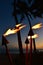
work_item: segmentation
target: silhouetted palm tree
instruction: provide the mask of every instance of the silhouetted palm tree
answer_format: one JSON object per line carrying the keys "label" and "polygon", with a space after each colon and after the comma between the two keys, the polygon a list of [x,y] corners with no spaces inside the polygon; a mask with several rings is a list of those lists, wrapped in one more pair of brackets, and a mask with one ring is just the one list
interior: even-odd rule
{"label": "silhouetted palm tree", "polygon": [[[17,13],[23,15],[25,14],[28,19],[30,27],[31,29],[32,26],[30,20],[28,16],[29,15],[32,20],[32,16],[31,15],[35,16],[33,17],[39,16],[37,17],[41,17],[41,15],[43,12],[43,6],[42,8],[43,4],[43,1],[41,0],[34,0],[34,3],[30,4],[32,5],[28,5],[26,2],[19,0],[18,1],[16,5],[17,9]],[[36,51],[35,40],[36,39],[33,39],[34,47],[34,51]],[[32,1],[33,0],[29,0],[27,1],[31,3]],[[22,19],[23,19],[23,18],[22,17]]]}
{"label": "silhouetted palm tree", "polygon": [[[20,54],[23,55],[23,51],[21,38],[20,32],[21,31],[17,32],[18,42]],[[16,0],[14,0],[14,10],[13,15],[15,19],[16,23],[16,25],[19,24],[17,17],[17,13],[20,13],[18,12],[20,11],[16,10]]]}
{"label": "silhouetted palm tree", "polygon": [[34,4],[32,4],[30,12],[31,12],[31,13],[34,17],[38,16],[39,17],[43,17],[41,15],[43,12],[43,0],[34,0]]}
{"label": "silhouetted palm tree", "polygon": [[[31,28],[32,27],[31,24],[30,20],[28,16],[28,13],[31,18],[32,18],[30,13],[30,9],[26,3],[24,2],[18,1],[17,6],[18,8],[19,6],[19,10],[21,14],[25,14],[28,19],[30,27]],[[35,40],[33,38],[34,47],[34,51],[36,51]]]}

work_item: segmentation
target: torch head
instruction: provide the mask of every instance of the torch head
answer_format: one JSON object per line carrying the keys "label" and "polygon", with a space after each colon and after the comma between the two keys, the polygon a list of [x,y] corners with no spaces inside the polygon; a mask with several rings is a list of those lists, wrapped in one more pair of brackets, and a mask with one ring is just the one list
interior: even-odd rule
{"label": "torch head", "polygon": [[9,43],[9,41],[5,38],[6,37],[2,35],[2,45],[5,45]]}
{"label": "torch head", "polygon": [[29,40],[31,35],[32,39],[35,38],[39,37],[38,36],[38,34],[34,34],[32,29],[30,29],[28,36],[28,38]]}
{"label": "torch head", "polygon": [[34,34],[31,28],[29,31],[28,37],[29,36],[33,36]]}
{"label": "torch head", "polygon": [[29,44],[29,41],[27,37],[25,43],[25,44]]}

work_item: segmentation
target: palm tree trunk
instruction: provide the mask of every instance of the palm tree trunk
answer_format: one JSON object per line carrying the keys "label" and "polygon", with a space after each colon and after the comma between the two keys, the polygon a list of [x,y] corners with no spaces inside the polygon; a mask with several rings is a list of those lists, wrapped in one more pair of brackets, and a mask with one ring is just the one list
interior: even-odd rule
{"label": "palm tree trunk", "polygon": [[[20,55],[23,55],[23,51],[22,44],[20,32],[21,31],[17,32],[18,42],[19,49],[20,53]],[[15,19],[16,23],[16,26],[18,24],[18,20],[16,14],[17,16],[16,11],[16,0],[14,0],[14,10],[13,14],[15,15],[13,15]]]}
{"label": "palm tree trunk", "polygon": [[[20,54],[23,55],[23,51],[22,44],[20,32],[21,31],[17,32],[18,42]],[[15,15],[16,26],[18,23],[17,16]]]}
{"label": "palm tree trunk", "polygon": [[[34,51],[35,53],[36,51],[35,39],[33,39]],[[29,20],[27,13],[26,16],[29,22],[30,28],[33,27],[31,25],[30,18]]]}
{"label": "palm tree trunk", "polygon": [[35,39],[33,39],[34,51],[35,52],[36,52],[36,48]]}

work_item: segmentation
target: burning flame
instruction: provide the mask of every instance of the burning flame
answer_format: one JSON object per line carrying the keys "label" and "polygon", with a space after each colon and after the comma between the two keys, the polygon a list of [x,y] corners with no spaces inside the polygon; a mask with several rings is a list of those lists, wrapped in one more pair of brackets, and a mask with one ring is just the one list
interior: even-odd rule
{"label": "burning flame", "polygon": [[[38,36],[38,34],[35,34],[31,37],[33,38],[37,38]],[[30,39],[30,36],[28,36],[28,39]]]}
{"label": "burning flame", "polygon": [[4,36],[8,36],[8,35],[16,33],[18,30],[11,29],[13,30],[9,29],[8,29],[4,35]]}
{"label": "burning flame", "polygon": [[9,29],[5,32],[4,36],[8,36],[8,35],[17,33],[19,31],[23,28],[27,26],[25,25],[21,26],[20,25],[19,29],[14,29],[16,28],[10,29]]}
{"label": "burning flame", "polygon": [[22,25],[22,23],[17,25],[15,26],[18,27]]}
{"label": "burning flame", "polygon": [[25,27],[26,27],[26,25],[22,25],[24,26],[19,27],[19,31],[20,30]]}
{"label": "burning flame", "polygon": [[38,29],[42,27],[42,23],[40,23],[35,25],[31,28],[34,29]]}

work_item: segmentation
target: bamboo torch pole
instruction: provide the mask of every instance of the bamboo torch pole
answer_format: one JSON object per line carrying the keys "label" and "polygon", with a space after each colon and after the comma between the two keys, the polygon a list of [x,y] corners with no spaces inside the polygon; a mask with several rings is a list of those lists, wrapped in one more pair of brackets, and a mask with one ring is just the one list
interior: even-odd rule
{"label": "bamboo torch pole", "polygon": [[26,46],[26,65],[28,65],[28,46],[29,42],[28,37],[25,42]]}

